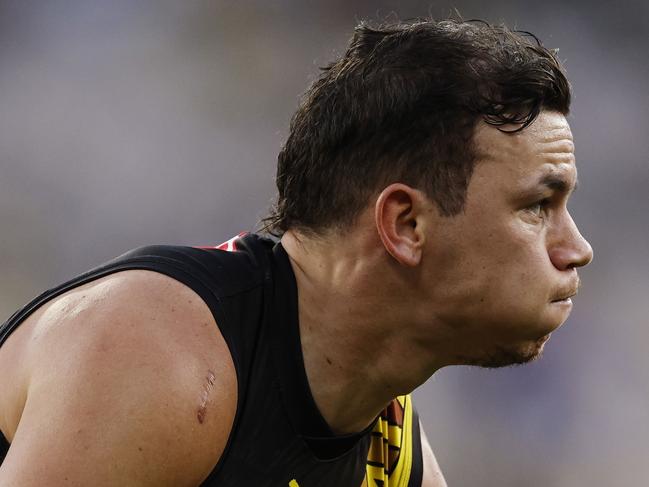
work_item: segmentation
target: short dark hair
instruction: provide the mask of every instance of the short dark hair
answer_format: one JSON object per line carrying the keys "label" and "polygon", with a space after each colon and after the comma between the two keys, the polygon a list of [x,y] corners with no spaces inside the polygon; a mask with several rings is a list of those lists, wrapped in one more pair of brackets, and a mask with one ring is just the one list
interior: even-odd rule
{"label": "short dark hair", "polygon": [[278,199],[269,216],[263,221],[265,230],[277,236],[291,228],[316,235],[333,228],[340,229],[352,224],[371,196],[392,182],[402,182],[422,190],[434,201],[443,215],[452,216],[462,211],[468,185],[476,159],[472,135],[479,119],[510,132],[525,129],[544,108],[567,115],[570,103],[570,87],[555,51],[546,49],[534,35],[479,21],[445,20],[420,20],[374,27],[366,23],[358,25],[344,56],[323,68],[320,76],[305,93],[291,121],[289,136],[278,157],[277,175]]}

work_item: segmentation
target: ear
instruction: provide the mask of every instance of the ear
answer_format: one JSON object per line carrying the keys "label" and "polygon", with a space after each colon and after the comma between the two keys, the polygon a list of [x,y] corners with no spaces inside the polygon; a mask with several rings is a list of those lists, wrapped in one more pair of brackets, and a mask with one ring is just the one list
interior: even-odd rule
{"label": "ear", "polygon": [[404,266],[414,267],[420,264],[422,256],[422,249],[425,237],[421,223],[422,214],[427,198],[422,192],[402,183],[393,183],[384,189],[376,200],[375,207],[375,222],[379,236],[388,253]]}

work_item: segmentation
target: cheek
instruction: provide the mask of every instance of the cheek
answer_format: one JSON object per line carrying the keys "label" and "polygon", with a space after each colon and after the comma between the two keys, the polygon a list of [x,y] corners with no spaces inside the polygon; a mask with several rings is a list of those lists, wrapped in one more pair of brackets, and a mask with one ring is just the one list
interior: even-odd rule
{"label": "cheek", "polygon": [[452,323],[472,329],[471,333],[487,340],[505,341],[515,338],[535,339],[556,328],[555,317],[549,316],[548,301],[552,287],[552,265],[547,254],[542,231],[513,218],[505,221],[486,221],[470,230],[466,227],[461,235],[465,238],[456,238],[448,248],[449,265],[444,267],[448,301],[445,315]]}
{"label": "cheek", "polygon": [[504,228],[497,231],[487,232],[481,241],[472,243],[473,251],[469,250],[463,267],[473,292],[487,302],[505,304],[510,300],[528,303],[539,298],[546,291],[550,261],[540,236],[529,232],[515,232],[508,228]]}
{"label": "cheek", "polygon": [[488,234],[485,244],[492,260],[498,263],[503,270],[519,275],[538,272],[546,268],[550,262],[545,243],[545,231],[542,226],[526,223],[519,217],[511,214],[511,218]]}
{"label": "cheek", "polygon": [[488,312],[490,308],[498,309],[502,313],[503,306],[513,306],[522,303],[529,306],[546,292],[549,261],[543,242],[543,235],[537,228],[527,225],[514,216],[509,219],[494,220],[485,214],[482,219],[472,218],[445,234],[440,241],[433,259],[436,264],[433,270],[433,279],[445,283],[443,292],[449,300],[449,305],[457,305],[473,312],[481,311]]}

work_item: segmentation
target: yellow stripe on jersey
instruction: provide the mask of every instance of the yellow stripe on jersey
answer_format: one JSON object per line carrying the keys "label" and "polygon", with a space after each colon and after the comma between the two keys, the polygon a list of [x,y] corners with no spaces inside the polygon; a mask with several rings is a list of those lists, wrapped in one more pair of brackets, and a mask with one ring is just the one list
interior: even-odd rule
{"label": "yellow stripe on jersey", "polygon": [[373,487],[378,485],[385,487],[407,487],[409,481],[413,458],[413,438],[412,429],[419,426],[413,424],[412,400],[410,395],[396,397],[381,414],[372,432],[372,438],[367,460],[366,477],[362,487]]}

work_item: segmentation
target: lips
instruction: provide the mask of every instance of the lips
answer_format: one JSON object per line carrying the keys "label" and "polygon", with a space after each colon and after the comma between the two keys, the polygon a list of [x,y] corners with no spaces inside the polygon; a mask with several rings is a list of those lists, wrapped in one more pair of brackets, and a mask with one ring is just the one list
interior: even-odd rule
{"label": "lips", "polygon": [[552,302],[556,302],[567,301],[569,300],[577,294],[576,292],[569,294],[559,298],[552,300]]}
{"label": "lips", "polygon": [[575,285],[568,288],[564,290],[555,297],[551,302],[558,302],[567,301],[576,295],[580,286],[579,280]]}

